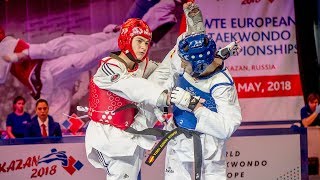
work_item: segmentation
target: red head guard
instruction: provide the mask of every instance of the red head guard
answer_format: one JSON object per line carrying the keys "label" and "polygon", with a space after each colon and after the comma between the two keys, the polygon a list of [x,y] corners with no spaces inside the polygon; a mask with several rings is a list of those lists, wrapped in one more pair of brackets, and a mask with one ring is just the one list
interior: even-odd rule
{"label": "red head guard", "polygon": [[0,26],[0,41],[2,41],[5,37],[5,33],[4,29]]}
{"label": "red head guard", "polygon": [[[136,36],[141,36],[151,41],[152,35],[152,33],[148,25],[143,20],[136,18],[131,18],[124,22],[121,28],[120,33],[118,40],[118,45],[121,51],[127,55],[130,53],[136,61],[137,58],[132,48],[132,39]],[[148,51],[141,61],[143,61],[146,57],[148,54],[150,43],[149,44]]]}

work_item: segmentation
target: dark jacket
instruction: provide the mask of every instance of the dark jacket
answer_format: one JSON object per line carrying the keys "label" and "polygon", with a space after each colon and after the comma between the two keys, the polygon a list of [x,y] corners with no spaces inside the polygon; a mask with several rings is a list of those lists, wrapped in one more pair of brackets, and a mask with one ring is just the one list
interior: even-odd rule
{"label": "dark jacket", "polygon": [[[38,116],[34,116],[31,120],[31,123],[28,124],[26,129],[25,136],[26,137],[42,137],[42,135],[40,127],[38,120]],[[49,132],[48,136],[51,137],[62,137],[62,134],[61,129],[59,123],[55,122],[54,121],[52,117],[52,116],[49,115],[48,118],[48,126]]]}

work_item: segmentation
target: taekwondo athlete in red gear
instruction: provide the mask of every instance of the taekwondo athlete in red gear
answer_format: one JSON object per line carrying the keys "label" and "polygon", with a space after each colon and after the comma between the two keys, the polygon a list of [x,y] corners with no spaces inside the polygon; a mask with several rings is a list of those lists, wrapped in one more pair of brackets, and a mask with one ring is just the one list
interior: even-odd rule
{"label": "taekwondo athlete in red gear", "polygon": [[147,57],[150,46],[151,36],[151,30],[145,22],[139,19],[132,18],[128,20],[122,25],[118,42],[120,52],[111,53],[110,56],[102,59],[99,67],[91,82],[89,92],[89,109],[88,114],[91,119],[87,128],[85,141],[87,156],[90,163],[97,168],[103,168],[107,171],[107,180],[128,178],[129,179],[136,179],[139,173],[145,149],[150,150],[155,143],[155,138],[151,136],[145,136],[137,135],[126,132],[127,128],[131,127],[139,131],[153,126],[156,122],[155,118],[149,119],[140,107],[145,104],[149,106],[166,106],[168,98],[165,89],[146,79],[156,67]]}
{"label": "taekwondo athlete in red gear", "polygon": [[[23,84],[31,91],[31,95],[36,99],[42,98],[47,100],[51,105],[51,112],[54,119],[61,123],[67,118],[64,114],[68,114],[70,110],[70,104],[74,83],[82,72],[87,71],[96,66],[98,58],[100,59],[110,52],[118,49],[115,45],[113,48],[112,44],[100,43],[82,52],[68,55],[49,60],[44,60],[40,59],[31,61],[29,56],[26,60],[13,63],[8,63],[2,60],[0,62],[10,68],[10,72]],[[29,45],[24,41],[20,39],[16,39],[10,36],[6,36],[0,43],[1,55],[10,52],[18,53],[28,49]],[[105,47],[111,48],[109,50]],[[5,83],[5,76],[3,81]]]}
{"label": "taekwondo athlete in red gear", "polygon": [[[50,111],[55,120],[61,124],[68,117],[63,114],[69,114],[73,87],[75,82],[79,77],[81,73],[89,70],[97,66],[100,59],[106,56],[111,52],[119,50],[117,43],[119,32],[114,32],[110,31],[97,33],[90,35],[72,35],[60,37],[43,44],[28,44],[22,40],[18,40],[12,37],[7,36],[0,44],[0,58],[7,55],[12,62],[19,61],[18,63],[7,63],[1,59],[0,64],[0,68],[4,70],[0,72],[0,83],[4,83],[10,68],[14,75],[26,86],[32,91],[32,95],[36,99],[40,97],[47,100],[50,105]],[[176,6],[173,0],[165,0],[159,2],[149,9],[143,18],[148,23],[152,25],[152,28],[156,29],[168,23],[175,23],[176,19],[173,11]],[[152,15],[157,13],[157,17]],[[13,52],[17,54],[9,55]],[[19,59],[24,61],[20,63]]]}
{"label": "taekwondo athlete in red gear", "polygon": [[[13,75],[24,85],[31,91],[31,95],[36,99],[40,97],[40,93],[42,86],[42,84],[40,80],[40,71],[42,63],[42,60],[36,60],[28,62],[10,63],[5,62],[1,58],[0,66],[1,64],[1,69],[4,68],[4,71],[1,72],[1,83],[4,83],[6,79],[8,71],[10,70],[11,74]],[[4,30],[1,30],[1,34],[2,39],[0,43],[0,57],[4,57],[2,56],[9,52],[19,53],[23,51],[24,50],[29,48],[29,46],[25,41],[8,36],[5,35]]]}
{"label": "taekwondo athlete in red gear", "polygon": [[[226,162],[225,158],[226,142],[239,126],[242,120],[241,111],[234,82],[229,72],[221,60],[226,58],[231,55],[236,54],[239,50],[238,42],[234,42],[216,52],[216,46],[214,41],[204,34],[204,27],[193,27],[193,31],[188,30],[186,34],[182,34],[178,39],[177,44],[168,54],[162,63],[150,78],[161,78],[161,73],[170,78],[168,71],[172,73],[171,77],[176,77],[167,79],[175,82],[161,82],[166,86],[175,84],[176,87],[171,91],[171,103],[174,104],[173,109],[173,113],[174,123],[169,123],[167,129],[170,130],[177,127],[200,133],[201,144],[202,148],[202,165],[200,174],[195,174],[195,179],[214,180],[221,180],[226,179]],[[165,180],[191,180],[193,175],[194,159],[195,158],[194,151],[193,139],[181,134],[169,142],[167,146],[165,169]],[[188,28],[191,22],[196,26],[201,26],[204,24],[196,22],[203,19],[200,11],[196,4],[188,3],[184,5],[184,10],[187,20]]]}

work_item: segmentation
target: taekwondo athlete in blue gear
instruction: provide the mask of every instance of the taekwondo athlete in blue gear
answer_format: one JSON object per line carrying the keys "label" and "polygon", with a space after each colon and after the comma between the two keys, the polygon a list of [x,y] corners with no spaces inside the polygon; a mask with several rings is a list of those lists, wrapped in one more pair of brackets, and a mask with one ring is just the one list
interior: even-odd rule
{"label": "taekwondo athlete in blue gear", "polygon": [[[223,61],[230,56],[237,54],[241,48],[238,45],[238,41],[231,43],[224,48],[220,49],[216,52],[213,40],[205,36],[204,27],[189,28],[189,24],[194,24],[203,25],[196,16],[201,16],[201,13],[196,5],[192,3],[186,3],[184,10],[187,19],[188,31],[179,37],[176,45],[168,54],[153,74],[149,79],[157,78],[164,80],[159,83],[169,89],[174,87],[171,93],[171,101],[174,105],[173,110],[174,122],[170,121],[166,129],[171,130],[177,127],[192,133],[199,133],[201,143],[198,147],[193,143],[194,136],[190,137],[187,133],[180,134],[168,142],[167,148],[165,168],[165,180],[190,180],[193,174],[193,167],[195,167],[195,179],[214,180],[222,180],[227,179],[226,174],[226,162],[225,157],[226,147],[225,143],[240,125],[242,120],[241,111],[235,86],[232,78],[228,70],[224,65]],[[200,147],[202,147],[200,156],[193,153]],[[199,159],[201,163],[200,171],[196,171]]]}
{"label": "taekwondo athlete in blue gear", "polygon": [[183,38],[178,45],[178,54],[181,58],[184,65],[185,63],[184,72],[178,76],[175,82],[175,87],[172,92],[171,101],[174,104],[173,109],[173,114],[175,126],[200,133],[201,147],[201,157],[195,157],[200,155],[193,154],[199,146],[192,145],[192,139],[187,138],[184,134],[179,135],[172,141],[168,143],[166,161],[166,169],[170,169],[174,171],[166,171],[165,175],[166,180],[177,179],[191,179],[193,161],[197,164],[195,159],[200,158],[201,165],[200,170],[201,175],[196,175],[195,179],[216,180],[226,179],[225,144],[226,141],[240,125],[242,119],[240,107],[235,86],[231,76],[223,64],[215,68],[211,68],[214,62],[215,56],[213,48],[215,43],[205,35],[201,33],[189,35]]}
{"label": "taekwondo athlete in blue gear", "polygon": [[[191,74],[194,77],[198,77],[212,62],[214,58],[214,54],[216,50],[216,46],[215,42],[211,39],[209,39],[207,35],[203,34],[192,34],[185,38],[180,41],[178,46],[179,50],[178,52],[179,56],[191,63],[193,71]],[[204,92],[190,84],[182,75],[178,76],[175,86],[188,90],[192,94],[190,95],[201,97],[206,100],[204,104],[206,107],[215,112],[217,111],[215,106],[214,99],[212,98],[210,93]],[[197,120],[193,113],[179,108],[177,106],[173,106],[173,112],[175,123],[178,127],[194,130],[195,129]],[[203,78],[209,78],[208,76]],[[174,92],[171,93],[174,94]]]}
{"label": "taekwondo athlete in blue gear", "polygon": [[[157,78],[165,80],[167,77],[167,81],[160,82],[161,85],[169,89],[175,86],[171,94],[171,101],[174,105],[173,110],[174,121],[169,121],[165,129],[171,131],[157,145],[162,145],[168,143],[167,149],[165,169],[165,180],[172,180],[178,179],[187,180],[191,179],[193,172],[193,165],[195,168],[195,179],[215,180],[226,179],[225,144],[226,141],[240,125],[242,118],[236,90],[231,76],[222,62],[222,57],[215,52],[215,42],[202,33],[188,35],[184,37],[185,33],[178,39],[178,43],[167,55],[164,60],[151,76],[149,79]],[[151,154],[154,156],[149,156],[146,162],[150,166],[158,156],[161,151],[161,147],[155,147]],[[234,41],[224,48],[228,49],[227,53],[231,53],[241,47]],[[199,67],[194,71],[191,67]],[[202,62],[203,67],[199,66],[199,62]],[[186,54],[185,58],[179,58],[184,56]]]}

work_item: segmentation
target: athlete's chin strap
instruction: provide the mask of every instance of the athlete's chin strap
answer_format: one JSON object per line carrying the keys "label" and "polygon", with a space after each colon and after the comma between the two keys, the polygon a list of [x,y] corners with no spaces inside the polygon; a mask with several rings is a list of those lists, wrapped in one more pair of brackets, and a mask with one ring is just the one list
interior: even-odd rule
{"label": "athlete's chin strap", "polygon": [[191,72],[191,74],[190,75],[194,78],[198,78],[199,77],[201,73]]}
{"label": "athlete's chin strap", "polygon": [[130,60],[136,63],[141,63],[142,61],[143,60],[139,60],[135,58],[132,54],[132,53],[129,52],[125,54]]}

